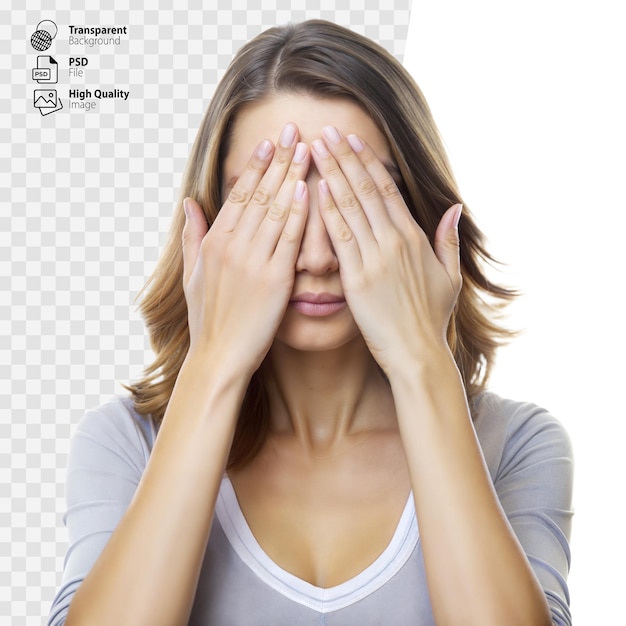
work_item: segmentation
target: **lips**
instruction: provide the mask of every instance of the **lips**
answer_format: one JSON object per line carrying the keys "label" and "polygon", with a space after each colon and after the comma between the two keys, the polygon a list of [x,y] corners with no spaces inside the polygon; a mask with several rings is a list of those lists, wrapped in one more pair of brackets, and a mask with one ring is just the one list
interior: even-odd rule
{"label": "lips", "polygon": [[313,317],[321,317],[330,315],[343,309],[346,305],[345,299],[341,296],[327,293],[307,293],[295,295],[290,301],[290,306],[297,311],[302,314]]}

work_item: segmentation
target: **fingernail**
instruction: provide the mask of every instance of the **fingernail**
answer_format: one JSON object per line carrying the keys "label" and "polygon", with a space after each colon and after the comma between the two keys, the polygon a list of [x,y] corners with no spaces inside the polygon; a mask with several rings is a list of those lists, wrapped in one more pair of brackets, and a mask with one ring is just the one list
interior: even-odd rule
{"label": "fingernail", "polygon": [[302,200],[304,196],[306,185],[303,180],[298,180],[296,186],[295,195],[295,199],[298,200]]}
{"label": "fingernail", "polygon": [[348,135],[347,140],[350,145],[355,152],[359,152],[363,150],[364,146],[362,142],[360,140],[356,135]]}
{"label": "fingernail", "polygon": [[295,125],[291,124],[287,124],[283,129],[280,136],[279,141],[281,146],[287,148],[292,146],[296,136],[296,129]]}
{"label": "fingernail", "polygon": [[315,140],[312,145],[317,154],[322,157],[328,157],[329,153],[326,147],[322,141],[320,140]]}
{"label": "fingernail", "polygon": [[307,144],[300,142],[297,146],[294,154],[293,161],[297,163],[301,163],[305,159],[307,152]]}
{"label": "fingernail", "polygon": [[266,159],[270,153],[272,149],[271,143],[267,140],[263,140],[257,149],[257,154],[261,159]]}
{"label": "fingernail", "polygon": [[322,178],[319,182],[319,187],[322,193],[327,194],[329,193],[329,188],[326,180]]}
{"label": "fingernail", "polygon": [[339,143],[341,139],[340,135],[336,128],[332,126],[327,126],[322,129],[322,133],[324,136],[330,143],[335,144]]}
{"label": "fingernail", "polygon": [[186,218],[188,218],[190,217],[190,213],[189,198],[185,198],[183,201],[183,207]]}

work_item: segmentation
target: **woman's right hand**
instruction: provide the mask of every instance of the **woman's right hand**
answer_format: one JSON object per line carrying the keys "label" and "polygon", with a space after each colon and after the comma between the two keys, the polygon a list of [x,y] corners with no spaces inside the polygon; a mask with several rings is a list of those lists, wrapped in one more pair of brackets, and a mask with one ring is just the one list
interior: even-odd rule
{"label": "woman's right hand", "polygon": [[258,368],[269,349],[283,317],[293,290],[296,263],[307,217],[308,205],[308,189],[304,181],[310,164],[310,153],[306,144],[298,143],[298,128],[293,124],[287,124],[276,146],[266,139],[260,143],[233,188],[210,229],[199,204],[189,197],[184,202],[186,221],[183,232],[184,292],[187,303],[190,338],[189,354],[225,363],[250,376]]}

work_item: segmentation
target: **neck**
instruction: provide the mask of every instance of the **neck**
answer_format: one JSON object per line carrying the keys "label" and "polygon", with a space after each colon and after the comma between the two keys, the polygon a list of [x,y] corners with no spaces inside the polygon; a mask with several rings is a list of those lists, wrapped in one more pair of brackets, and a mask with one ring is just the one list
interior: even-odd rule
{"label": "neck", "polygon": [[307,448],[328,448],[351,434],[388,425],[390,415],[395,415],[389,386],[362,339],[358,338],[336,350],[308,352],[299,351],[277,342],[270,351],[266,371],[266,386],[269,398],[270,428],[273,433],[284,435],[292,435]]}

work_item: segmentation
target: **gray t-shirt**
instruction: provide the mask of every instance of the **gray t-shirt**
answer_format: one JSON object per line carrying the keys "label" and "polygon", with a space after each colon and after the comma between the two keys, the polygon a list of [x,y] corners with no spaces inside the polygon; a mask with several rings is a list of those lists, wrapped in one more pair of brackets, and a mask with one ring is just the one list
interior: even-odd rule
{"label": "gray t-shirt", "polygon": [[[412,496],[410,496],[392,540],[378,559],[356,577],[331,589],[318,588],[283,570],[264,553],[246,523],[230,481],[224,476],[189,626],[434,626],[422,556],[422,548]],[[571,501],[573,470],[572,450],[566,432],[557,420],[536,405],[505,400],[492,393],[481,393],[475,404],[474,425],[501,504],[547,597],[555,626],[572,626],[566,578],[570,562],[569,539],[572,514]],[[158,431],[153,421],[136,414],[130,398],[117,397],[84,415],[72,440],[66,485],[67,511],[64,519],[68,530],[69,540],[61,586],[51,608],[48,626],[63,626],[72,596],[92,566],[130,503],[149,457]]]}

